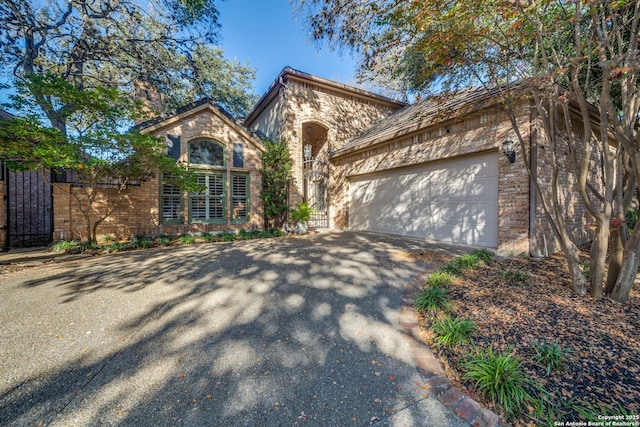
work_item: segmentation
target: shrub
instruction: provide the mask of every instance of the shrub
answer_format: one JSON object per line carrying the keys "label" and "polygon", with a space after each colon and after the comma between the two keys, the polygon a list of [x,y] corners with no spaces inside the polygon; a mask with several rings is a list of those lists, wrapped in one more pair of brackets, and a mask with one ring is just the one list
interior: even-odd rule
{"label": "shrub", "polygon": [[528,283],[531,278],[527,273],[520,270],[515,270],[507,269],[502,272],[502,277],[507,280],[510,285],[517,286],[524,285]]}
{"label": "shrub", "polygon": [[461,274],[465,270],[469,269],[473,269],[480,265],[484,265],[484,261],[476,255],[472,254],[467,254],[456,258],[443,267],[443,268],[440,270],[456,276]]}
{"label": "shrub", "polygon": [[120,252],[125,250],[129,247],[128,246],[118,241],[115,241],[109,245],[106,246],[107,251],[110,252]]}
{"label": "shrub", "polygon": [[158,236],[157,241],[158,245],[163,247],[170,246],[172,243],[172,239],[168,236],[163,234],[163,235]]}
{"label": "shrub", "polygon": [[105,243],[109,243],[114,241],[114,239],[113,237],[109,235],[106,235],[102,237],[102,242]]}
{"label": "shrub", "polygon": [[447,311],[450,307],[450,300],[447,294],[447,289],[439,286],[431,286],[421,289],[416,295],[414,305],[417,310],[424,313],[430,312],[432,313],[440,310]]}
{"label": "shrub", "polygon": [[274,227],[272,227],[266,232],[272,237],[281,237],[285,235],[285,233],[281,232],[281,231]]}
{"label": "shrub", "polygon": [[471,255],[475,257],[479,260],[487,264],[493,261],[494,255],[492,252],[487,249],[481,249],[473,251]]}
{"label": "shrub", "polygon": [[499,405],[506,411],[507,415],[512,415],[525,404],[533,400],[531,396],[525,389],[525,385],[532,383],[523,370],[520,360],[516,355],[508,353],[494,353],[493,348],[489,347],[486,351],[479,350],[462,363],[462,368],[464,372],[463,379],[472,381],[480,393],[486,398]]}
{"label": "shrub", "polygon": [[536,363],[541,365],[546,368],[547,377],[550,374],[551,370],[556,370],[561,369],[571,350],[561,347],[556,339],[555,341],[549,343],[543,340],[532,344],[534,352],[534,358]]}
{"label": "shrub", "polygon": [[234,232],[226,231],[224,232],[223,232],[219,235],[224,242],[229,242],[237,240],[237,236]]}
{"label": "shrub", "polygon": [[200,237],[206,242],[215,242],[216,240],[215,236],[212,233],[208,232],[203,232]]}
{"label": "shrub", "polygon": [[96,250],[101,248],[99,244],[94,241],[91,240],[84,242],[80,245],[79,252],[82,252],[88,250]]}
{"label": "shrub", "polygon": [[81,246],[79,242],[75,241],[69,241],[61,240],[54,243],[51,248],[51,251],[56,252],[69,252],[73,250],[78,250]]}
{"label": "shrub", "polygon": [[149,237],[143,236],[137,236],[131,240],[130,244],[132,248],[143,248],[141,249],[151,248],[153,245],[153,241]]}
{"label": "shrub", "polygon": [[257,239],[262,237],[262,232],[261,230],[253,229],[255,230],[250,230],[249,233],[252,239]]}
{"label": "shrub", "polygon": [[252,236],[250,232],[246,230],[243,229],[239,230],[239,231],[237,236],[239,240],[248,240],[252,239]]}
{"label": "shrub", "polygon": [[433,286],[446,287],[453,283],[455,276],[445,271],[437,271],[432,273],[427,277],[426,282],[426,286]]}
{"label": "shrub", "polygon": [[193,235],[186,233],[180,235],[178,239],[178,243],[184,245],[190,245],[196,243],[196,237]]}
{"label": "shrub", "polygon": [[435,342],[439,346],[451,347],[467,341],[476,329],[476,327],[472,320],[466,319],[446,317],[446,318],[436,320],[431,328],[436,335]]}
{"label": "shrub", "polygon": [[290,214],[291,220],[295,222],[302,221],[308,221],[310,218],[313,211],[309,206],[307,202],[303,202],[301,203],[296,203],[295,207],[291,208]]}

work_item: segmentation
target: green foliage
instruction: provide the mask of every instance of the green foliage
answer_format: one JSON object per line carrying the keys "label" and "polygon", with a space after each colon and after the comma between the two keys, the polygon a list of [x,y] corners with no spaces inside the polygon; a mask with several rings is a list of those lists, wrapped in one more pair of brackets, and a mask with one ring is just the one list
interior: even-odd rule
{"label": "green foliage", "polygon": [[71,250],[75,250],[81,247],[80,243],[76,241],[68,241],[62,240],[54,243],[51,248],[51,251],[56,252],[68,252]]}
{"label": "green foliage", "polygon": [[464,372],[463,379],[472,381],[478,390],[484,397],[501,406],[506,411],[507,415],[512,415],[527,403],[532,401],[532,397],[524,387],[532,382],[527,376],[518,357],[514,354],[494,352],[493,348],[489,347],[486,351],[478,350],[461,364]]}
{"label": "green foliage", "polygon": [[172,239],[168,236],[163,234],[163,235],[158,236],[156,239],[156,241],[158,245],[163,247],[170,246],[172,243]]}
{"label": "green foliage", "polygon": [[629,234],[631,234],[638,220],[638,210],[637,208],[633,208],[626,211],[625,215],[625,219],[627,227]]}
{"label": "green foliage", "polygon": [[262,231],[260,230],[246,230],[243,229],[239,230],[238,235],[239,240],[249,240],[256,239],[262,237]]}
{"label": "green foliage", "polygon": [[447,289],[436,285],[432,285],[421,289],[416,295],[414,305],[417,310],[423,313],[433,313],[439,311],[447,311],[450,307],[451,304],[450,299],[447,293]]}
{"label": "green foliage", "polygon": [[309,206],[307,202],[296,203],[295,207],[291,208],[290,215],[291,220],[295,222],[301,221],[305,222],[309,220],[314,211]]}
{"label": "green foliage", "polygon": [[631,416],[638,415],[637,412],[632,411],[624,407],[618,403],[615,407],[599,404],[595,406],[587,402],[582,402],[574,405],[571,409],[578,413],[588,422],[602,422],[602,416]]}
{"label": "green foliage", "polygon": [[452,318],[448,316],[442,319],[437,319],[430,328],[435,333],[435,341],[438,346],[452,347],[454,346],[468,341],[471,336],[477,329],[473,321],[469,319],[463,319],[458,317]]}
{"label": "green foliage", "polygon": [[109,209],[102,217],[96,216],[94,206],[98,193],[107,194],[106,200],[110,204],[114,203],[130,182],[143,180],[156,176],[160,172],[174,178],[187,190],[196,186],[195,175],[179,165],[166,154],[165,140],[132,129],[123,132],[140,113],[141,105],[116,88],[98,86],[87,88],[79,88],[61,78],[50,74],[40,75],[30,74],[18,88],[18,94],[14,98],[14,107],[31,111],[43,97],[53,104],[65,106],[64,120],[52,119],[51,127],[44,125],[36,115],[2,121],[0,125],[0,158],[11,169],[33,170],[62,169],[74,176],[74,182],[91,190],[77,193],[77,203],[86,223],[87,240],[96,241],[96,226],[109,215]]}
{"label": "green foliage", "polygon": [[426,279],[426,286],[433,286],[446,287],[452,284],[455,280],[455,276],[445,271],[436,271],[436,272],[429,274]]}
{"label": "green foliage", "polygon": [[224,242],[231,242],[237,240],[237,236],[236,233],[228,231],[223,231],[225,232],[220,233],[219,237],[220,236]]}
{"label": "green foliage", "polygon": [[203,232],[200,237],[206,242],[213,242],[217,241],[216,236],[209,232]]}
{"label": "green foliage", "polygon": [[178,243],[182,245],[191,245],[196,243],[196,237],[193,235],[186,233],[182,234],[178,237]]}
{"label": "green foliage", "polygon": [[485,260],[488,256],[484,253],[478,254],[474,252],[474,253],[461,256],[456,258],[443,267],[441,270],[452,275],[457,276],[461,274],[468,269],[474,269],[480,266],[485,264],[484,258]]}
{"label": "green foliage", "polygon": [[117,252],[121,252],[126,250],[129,249],[129,246],[118,241],[114,241],[114,242],[106,246],[105,249],[109,252],[113,252],[113,253]]}
{"label": "green foliage", "polygon": [[136,236],[131,240],[130,245],[132,248],[137,249],[145,249],[153,247],[153,240],[150,238],[146,236]]}
{"label": "green foliage", "polygon": [[558,370],[562,368],[572,350],[561,347],[556,339],[552,342],[541,341],[533,343],[532,345],[534,352],[534,359],[536,363],[545,367],[547,376],[550,374],[551,370]]}
{"label": "green foliage", "polygon": [[[211,98],[234,116],[245,116],[255,101],[252,84],[256,72],[248,64],[226,59],[224,53],[215,43],[219,34],[218,13],[215,0],[165,0],[153,3],[153,7],[132,0],[93,0],[90,6],[84,2],[68,2],[64,0],[50,0],[46,2],[20,1],[0,11],[0,26],[5,37],[0,45],[0,64],[3,70],[13,70],[17,80],[30,73],[41,74],[51,72],[73,84],[77,88],[101,86],[133,90],[143,94],[145,90],[162,92],[162,107],[166,112],[196,99]],[[45,116],[66,121],[67,105],[50,102],[46,97],[38,100],[38,107]],[[37,34],[35,49],[25,49],[31,34]]]}
{"label": "green foliage", "polygon": [[523,271],[519,270],[506,269],[502,271],[501,275],[508,281],[510,285],[515,286],[519,286],[526,285],[531,279],[530,275]]}
{"label": "green foliage", "polygon": [[263,166],[262,179],[262,194],[265,223],[272,227],[281,227],[288,209],[287,203],[289,186],[293,183],[292,167],[292,163],[287,143],[283,141],[279,142],[268,140],[264,140],[266,151],[262,157]]}
{"label": "green foliage", "polygon": [[470,254],[475,257],[479,260],[486,264],[488,264],[492,262],[494,258],[494,254],[490,251],[487,249],[478,249],[480,250],[475,250]]}

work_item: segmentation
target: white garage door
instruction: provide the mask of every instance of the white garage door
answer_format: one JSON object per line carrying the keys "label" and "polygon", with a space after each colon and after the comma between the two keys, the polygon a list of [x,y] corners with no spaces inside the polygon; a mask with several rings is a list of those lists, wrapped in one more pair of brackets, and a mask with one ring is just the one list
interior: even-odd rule
{"label": "white garage door", "polygon": [[350,178],[349,195],[349,223],[351,229],[372,231],[417,237],[432,240],[496,248],[498,243],[498,200],[497,154],[492,153],[448,161],[431,163],[417,167],[387,171],[376,174]]}

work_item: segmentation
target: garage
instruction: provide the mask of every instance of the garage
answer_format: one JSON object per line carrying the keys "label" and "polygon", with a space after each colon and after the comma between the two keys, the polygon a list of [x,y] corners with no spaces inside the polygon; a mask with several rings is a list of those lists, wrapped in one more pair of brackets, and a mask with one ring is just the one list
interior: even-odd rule
{"label": "garage", "polygon": [[373,174],[349,177],[349,227],[354,230],[362,230],[415,237],[431,240],[496,248],[498,244],[498,162],[497,152],[443,161],[431,162],[423,165],[391,170]]}

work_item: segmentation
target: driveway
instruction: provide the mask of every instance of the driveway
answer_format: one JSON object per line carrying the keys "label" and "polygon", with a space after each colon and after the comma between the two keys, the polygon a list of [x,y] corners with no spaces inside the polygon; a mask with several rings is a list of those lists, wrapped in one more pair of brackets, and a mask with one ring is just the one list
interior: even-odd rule
{"label": "driveway", "polygon": [[400,253],[426,247],[421,241],[366,233],[334,232],[295,238],[273,239],[136,251],[43,266],[0,276],[0,425],[237,425],[241,426],[290,425],[463,425],[459,419],[436,399],[411,358],[410,341],[398,323],[404,287],[428,266],[412,263]]}

